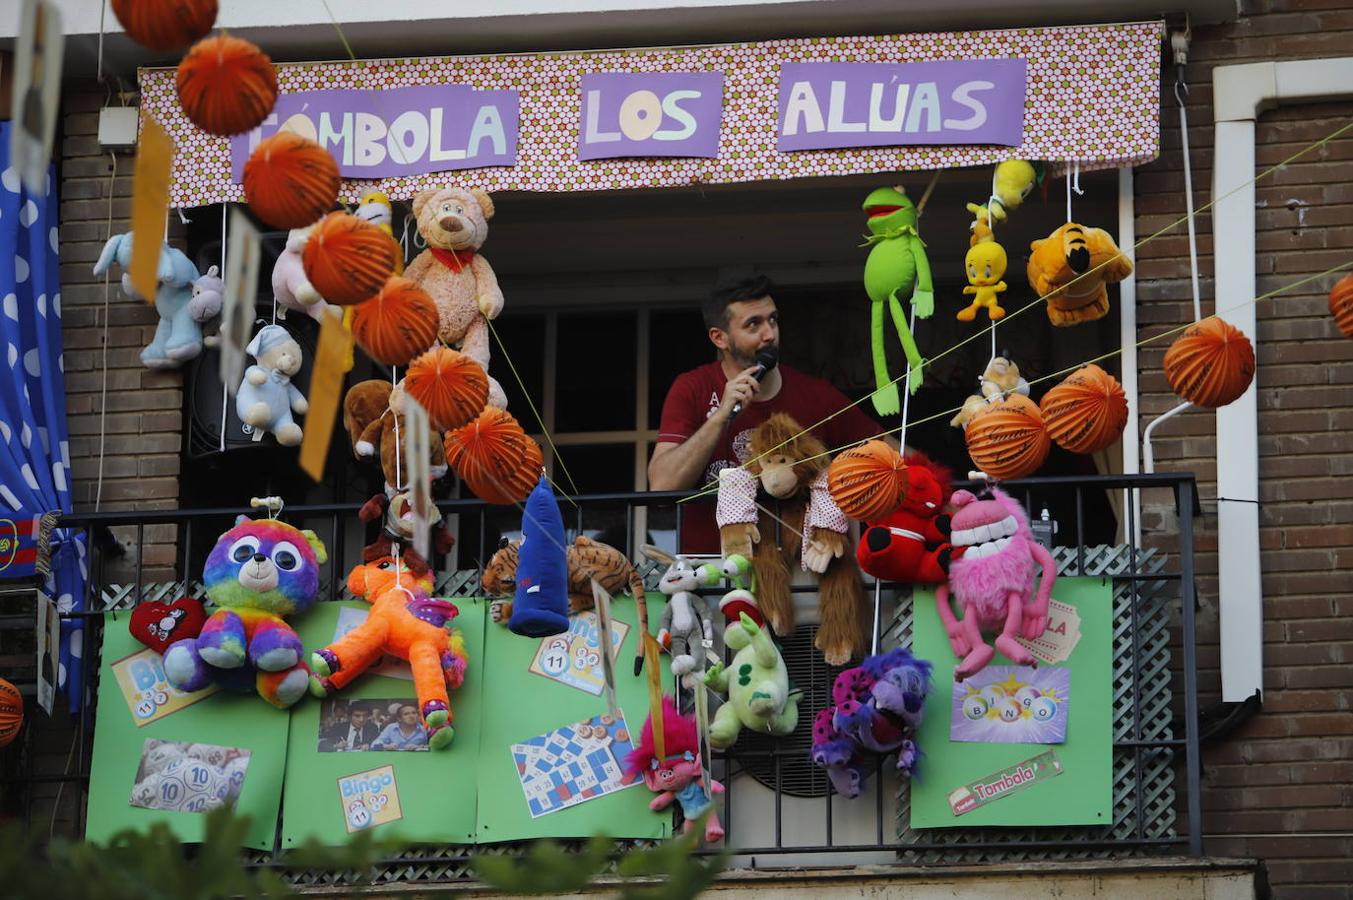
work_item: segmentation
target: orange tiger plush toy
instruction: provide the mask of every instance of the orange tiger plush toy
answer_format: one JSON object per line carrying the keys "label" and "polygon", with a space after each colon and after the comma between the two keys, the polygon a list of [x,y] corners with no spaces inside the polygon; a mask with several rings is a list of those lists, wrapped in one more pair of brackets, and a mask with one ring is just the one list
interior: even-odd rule
{"label": "orange tiger plush toy", "polygon": [[1027,269],[1029,284],[1047,303],[1047,313],[1053,326],[1069,326],[1102,318],[1109,313],[1109,304],[1106,284],[1120,282],[1132,273],[1133,267],[1128,257],[1122,253],[1106,231],[1068,222],[1050,234],[1048,238],[1033,241]]}
{"label": "orange tiger plush toy", "polygon": [[442,750],[451,744],[454,734],[448,688],[458,688],[463,682],[468,661],[463,635],[449,624],[460,611],[450,601],[429,596],[433,587],[430,575],[418,576],[388,557],[353,568],[348,580],[349,591],[373,604],[365,622],[332,644],[311,654],[311,693],[321,698],[341,689],[388,653],[410,662],[421,716],[429,732],[429,747]]}

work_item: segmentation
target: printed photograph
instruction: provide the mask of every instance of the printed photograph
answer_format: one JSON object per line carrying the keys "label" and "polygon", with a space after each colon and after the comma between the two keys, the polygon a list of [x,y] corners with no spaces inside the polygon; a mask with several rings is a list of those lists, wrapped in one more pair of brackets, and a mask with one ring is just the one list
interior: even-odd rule
{"label": "printed photograph", "polygon": [[429,750],[427,731],[421,719],[415,698],[373,699],[330,699],[322,701],[317,748],[319,752],[416,751]]}
{"label": "printed photograph", "polygon": [[955,742],[1023,743],[1055,744],[1065,742],[1069,708],[1070,668],[1038,667],[989,666],[975,675],[956,685],[953,694],[950,737]]}
{"label": "printed photograph", "polygon": [[171,742],[148,738],[144,743],[129,805],[148,809],[203,813],[222,807],[233,807],[242,791],[250,760],[250,750],[199,743]]}

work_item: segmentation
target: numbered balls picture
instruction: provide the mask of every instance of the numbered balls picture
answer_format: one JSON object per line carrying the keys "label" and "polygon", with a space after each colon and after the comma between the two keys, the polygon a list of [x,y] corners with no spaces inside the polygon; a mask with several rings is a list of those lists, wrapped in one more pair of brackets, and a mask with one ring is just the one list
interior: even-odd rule
{"label": "numbered balls picture", "polygon": [[205,812],[222,807],[233,807],[243,788],[250,760],[250,751],[241,749],[201,743],[175,742],[147,739],[144,744],[129,803],[133,806],[149,809],[185,812]]}
{"label": "numbered balls picture", "polygon": [[416,699],[411,698],[387,698],[383,699],[328,699],[322,703],[317,746],[318,752],[417,751],[427,751],[429,747],[427,731],[420,716]]}

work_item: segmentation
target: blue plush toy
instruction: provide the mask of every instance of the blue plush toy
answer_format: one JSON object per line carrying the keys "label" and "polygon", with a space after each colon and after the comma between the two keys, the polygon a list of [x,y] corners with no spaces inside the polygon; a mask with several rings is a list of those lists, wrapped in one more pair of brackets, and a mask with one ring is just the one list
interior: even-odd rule
{"label": "blue plush toy", "polygon": [[248,367],[236,396],[236,411],[241,420],[252,427],[273,432],[279,444],[290,446],[300,445],[303,436],[302,429],[292,418],[292,413],[305,414],[309,403],[290,379],[301,369],[302,357],[300,346],[281,325],[267,325],[256,334],[245,351],[257,358],[257,364]]}
{"label": "blue plush toy", "polygon": [[515,633],[532,637],[543,637],[568,632],[568,574],[563,522],[553,493],[543,475],[526,501],[522,524],[523,539],[520,545],[513,610],[507,626]]}
{"label": "blue plush toy", "polygon": [[182,691],[193,692],[215,683],[230,689],[258,692],[268,702],[282,709],[291,706],[307,691],[309,675],[299,637],[282,617],[308,608],[318,598],[319,568],[327,559],[326,547],[311,530],[303,531],[274,519],[251,520],[241,515],[235,527],[221,535],[207,558],[203,580],[208,596],[218,609],[206,621],[198,637],[172,643],[165,652],[164,669],[170,684]]}
{"label": "blue plush toy", "polygon": [[[165,244],[161,250],[158,271],[159,286],[153,303],[160,318],[153,340],[140,354],[142,364],[151,368],[173,368],[199,355],[203,348],[201,324],[211,316],[201,317],[205,311],[203,305],[193,306],[194,286],[201,276],[196,266],[180,251]],[[132,286],[128,272],[132,255],[132,235],[126,233],[112,236],[105,245],[93,269],[94,275],[101,275],[115,262],[123,268],[122,289],[128,297],[138,297]]]}

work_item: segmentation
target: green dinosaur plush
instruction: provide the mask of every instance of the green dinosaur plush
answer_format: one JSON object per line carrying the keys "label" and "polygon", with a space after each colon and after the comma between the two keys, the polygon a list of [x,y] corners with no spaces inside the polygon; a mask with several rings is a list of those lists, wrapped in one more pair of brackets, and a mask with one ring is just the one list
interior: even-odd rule
{"label": "green dinosaur plush", "polygon": [[923,363],[898,296],[908,294],[916,318],[929,318],[934,312],[933,285],[929,263],[917,229],[918,211],[900,187],[885,187],[871,192],[863,203],[870,232],[865,245],[871,247],[865,266],[864,284],[871,301],[871,339],[877,390],[872,395],[873,406],[879,415],[897,414],[900,410],[899,391],[889,375],[884,346],[884,307],[886,303],[901,341],[910,372],[909,391],[914,394],[921,385]]}
{"label": "green dinosaur plush", "polygon": [[738,652],[727,669],[721,662],[705,671],[705,684],[729,698],[718,710],[709,730],[709,746],[721,750],[733,746],[743,727],[776,735],[785,735],[793,732],[798,720],[798,703],[802,692],[791,691],[785,664],[767,629],[761,627],[746,613],[742,613],[739,621],[729,625],[724,634],[725,645]]}

